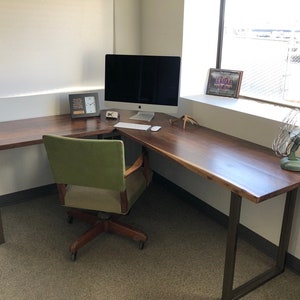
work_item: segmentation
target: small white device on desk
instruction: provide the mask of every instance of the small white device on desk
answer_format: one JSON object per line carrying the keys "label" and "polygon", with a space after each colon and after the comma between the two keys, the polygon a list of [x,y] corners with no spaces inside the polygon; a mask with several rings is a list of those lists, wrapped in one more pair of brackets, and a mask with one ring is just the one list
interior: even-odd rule
{"label": "small white device on desk", "polygon": [[155,132],[160,130],[161,128],[161,126],[152,126],[151,129],[151,131]]}
{"label": "small white device on desk", "polygon": [[117,119],[119,117],[119,113],[115,111],[107,111],[105,116],[107,117],[105,118],[112,119]]}

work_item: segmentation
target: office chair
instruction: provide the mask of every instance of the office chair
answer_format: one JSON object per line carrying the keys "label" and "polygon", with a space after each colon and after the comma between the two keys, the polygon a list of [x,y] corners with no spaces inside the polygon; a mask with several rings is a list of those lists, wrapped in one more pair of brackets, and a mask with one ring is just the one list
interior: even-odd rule
{"label": "office chair", "polygon": [[[44,135],[43,139],[52,172],[57,185],[61,204],[69,208],[68,215],[68,219],[71,224],[74,217],[93,225],[70,245],[71,258],[74,262],[77,257],[77,251],[82,247],[102,233],[105,232],[116,233],[130,238],[139,242],[139,248],[142,250],[147,239],[147,235],[143,232],[121,223],[117,219],[119,216],[127,214],[135,202],[141,195],[149,184],[151,179],[151,173],[149,167],[146,153],[142,153],[131,167],[126,168],[125,163],[125,159],[124,146],[122,140],[109,140],[83,139],[71,138],[53,135]],[[110,213],[110,218],[100,218],[98,212]]]}

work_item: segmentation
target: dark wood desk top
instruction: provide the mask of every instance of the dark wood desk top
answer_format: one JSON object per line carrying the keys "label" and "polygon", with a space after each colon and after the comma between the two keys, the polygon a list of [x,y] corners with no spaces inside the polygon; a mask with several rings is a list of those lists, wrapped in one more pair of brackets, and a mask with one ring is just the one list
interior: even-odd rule
{"label": "dark wood desk top", "polygon": [[20,147],[42,143],[42,136],[45,134],[55,134],[73,137],[81,137],[95,135],[112,132],[113,128],[111,124],[105,122],[98,117],[79,119],[72,119],[69,114],[64,115],[60,115],[26,119],[13,121],[0,122],[0,150]]}
{"label": "dark wood desk top", "polygon": [[[300,174],[282,170],[279,164],[279,158],[275,156],[272,150],[249,142],[202,127],[188,125],[185,131],[180,123],[170,126],[169,118],[162,114],[156,114],[151,124],[163,126],[160,130],[156,132],[125,129],[119,129],[119,132],[133,140],[177,162],[193,172],[205,177],[252,201],[257,203],[292,190],[300,186]],[[118,121],[106,120],[104,116],[92,118],[71,120],[70,115],[62,115],[5,122],[0,122],[0,150],[13,148],[42,143],[42,134],[58,134],[66,136],[81,137],[113,132],[113,125]],[[121,121],[128,121],[129,112],[121,111]]]}
{"label": "dark wood desk top", "polygon": [[162,115],[156,114],[152,122],[153,124],[163,126],[158,132],[130,130],[126,129],[117,129],[123,134],[143,145],[177,162],[193,172],[194,172],[224,186],[239,195],[257,203],[292,190],[300,186],[300,173],[282,170],[279,161],[271,149],[237,138],[203,127],[193,126],[189,126],[184,130],[181,122],[171,126],[169,120]]}

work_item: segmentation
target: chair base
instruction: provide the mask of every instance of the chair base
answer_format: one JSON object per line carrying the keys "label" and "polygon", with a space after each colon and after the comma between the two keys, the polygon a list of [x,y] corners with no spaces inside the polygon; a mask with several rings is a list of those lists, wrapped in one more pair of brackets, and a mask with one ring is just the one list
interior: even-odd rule
{"label": "chair base", "polygon": [[75,218],[85,222],[92,225],[89,229],[85,232],[75,241],[70,245],[71,258],[74,262],[76,259],[78,250],[89,242],[94,239],[101,234],[105,232],[118,234],[132,239],[139,242],[139,248],[142,249],[144,244],[148,238],[146,234],[139,230],[134,228],[129,225],[117,221],[115,217],[110,219],[100,219],[95,215],[89,212],[73,209],[68,212],[68,218]]}

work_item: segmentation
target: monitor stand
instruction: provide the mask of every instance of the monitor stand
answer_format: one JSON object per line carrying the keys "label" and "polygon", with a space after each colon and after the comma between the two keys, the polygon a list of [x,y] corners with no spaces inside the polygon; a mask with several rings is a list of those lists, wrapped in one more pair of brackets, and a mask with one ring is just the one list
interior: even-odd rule
{"label": "monitor stand", "polygon": [[153,118],[154,116],[154,112],[137,112],[136,114],[129,118],[133,120],[146,121],[150,122]]}

